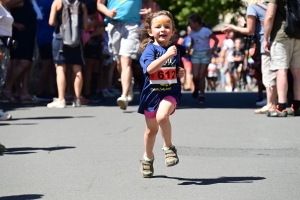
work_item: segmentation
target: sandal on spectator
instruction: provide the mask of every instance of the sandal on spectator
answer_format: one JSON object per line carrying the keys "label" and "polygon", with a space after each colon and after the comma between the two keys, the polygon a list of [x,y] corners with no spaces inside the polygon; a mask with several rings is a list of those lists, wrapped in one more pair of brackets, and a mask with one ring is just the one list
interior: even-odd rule
{"label": "sandal on spectator", "polygon": [[1,93],[2,99],[7,100],[10,102],[16,102],[16,100],[12,94],[13,93],[9,90],[3,89]]}

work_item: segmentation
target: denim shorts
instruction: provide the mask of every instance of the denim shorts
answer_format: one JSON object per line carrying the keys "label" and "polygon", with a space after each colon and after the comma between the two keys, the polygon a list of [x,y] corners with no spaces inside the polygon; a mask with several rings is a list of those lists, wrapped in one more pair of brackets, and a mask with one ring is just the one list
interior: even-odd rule
{"label": "denim shorts", "polygon": [[191,57],[191,62],[194,64],[209,64],[211,61],[211,56],[209,56],[207,55],[207,51],[194,51]]}

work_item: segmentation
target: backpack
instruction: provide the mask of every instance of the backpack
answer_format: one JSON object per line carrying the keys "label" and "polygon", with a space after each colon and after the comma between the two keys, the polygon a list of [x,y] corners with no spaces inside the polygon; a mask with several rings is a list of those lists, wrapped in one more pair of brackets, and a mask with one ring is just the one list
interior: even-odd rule
{"label": "backpack", "polygon": [[285,20],[286,22],[284,29],[285,33],[289,36],[293,36],[291,37],[298,35],[300,32],[300,0],[285,0],[286,6],[286,14],[284,15],[279,11]]}
{"label": "backpack", "polygon": [[81,5],[81,3],[77,0],[73,1],[71,4],[69,0],[62,0],[62,6],[63,4],[62,13],[62,23],[60,27],[60,32],[62,37],[62,41],[64,45],[66,45],[70,47],[75,47],[79,45],[81,41],[80,23],[81,21],[79,18],[79,9]]}

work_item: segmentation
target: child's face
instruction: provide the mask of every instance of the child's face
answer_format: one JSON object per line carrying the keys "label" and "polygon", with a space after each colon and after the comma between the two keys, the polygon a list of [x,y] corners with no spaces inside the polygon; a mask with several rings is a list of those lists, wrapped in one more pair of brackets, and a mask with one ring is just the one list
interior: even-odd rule
{"label": "child's face", "polygon": [[240,39],[236,39],[238,40],[235,40],[235,48],[240,49],[242,45],[242,43]]}
{"label": "child's face", "polygon": [[162,46],[167,46],[169,42],[170,39],[174,33],[174,28],[172,24],[172,20],[167,16],[165,15],[161,15],[152,19],[151,23],[151,27],[149,31],[148,29],[148,34],[152,37],[154,37],[155,42],[153,43]]}
{"label": "child's face", "polygon": [[188,25],[190,26],[191,30],[195,30],[199,28],[200,26],[198,22],[193,22],[190,18],[188,21]]}

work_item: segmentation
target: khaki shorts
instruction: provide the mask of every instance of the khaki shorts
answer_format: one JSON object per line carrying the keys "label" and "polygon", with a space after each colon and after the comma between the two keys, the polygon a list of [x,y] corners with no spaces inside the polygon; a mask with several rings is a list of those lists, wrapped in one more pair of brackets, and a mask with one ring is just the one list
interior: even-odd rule
{"label": "khaki shorts", "polygon": [[116,62],[120,60],[120,56],[124,56],[129,57],[133,59],[137,59],[137,54],[139,50],[139,43],[140,45],[138,30],[139,26],[138,23],[128,23],[113,21],[112,21],[107,25],[106,30],[108,34],[109,41],[108,43],[109,51],[113,54],[113,58]]}
{"label": "khaki shorts", "polygon": [[270,60],[271,62],[270,54],[264,53],[261,56],[262,75],[262,77],[263,83],[266,88],[272,87],[272,86],[276,85],[276,71],[270,69]]}
{"label": "khaki shorts", "polygon": [[271,70],[275,70],[293,68],[300,68],[300,40],[294,39],[286,39],[288,40],[278,41],[274,41],[271,46]]}

